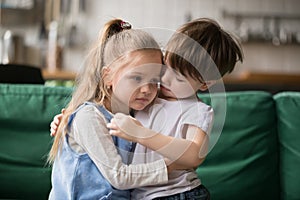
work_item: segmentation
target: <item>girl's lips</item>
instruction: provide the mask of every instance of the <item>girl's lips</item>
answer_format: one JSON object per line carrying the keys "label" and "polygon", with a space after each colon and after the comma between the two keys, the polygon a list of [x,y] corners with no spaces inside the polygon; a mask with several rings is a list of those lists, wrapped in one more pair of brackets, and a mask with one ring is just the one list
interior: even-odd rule
{"label": "girl's lips", "polygon": [[146,102],[150,101],[146,98],[136,98],[136,101]]}

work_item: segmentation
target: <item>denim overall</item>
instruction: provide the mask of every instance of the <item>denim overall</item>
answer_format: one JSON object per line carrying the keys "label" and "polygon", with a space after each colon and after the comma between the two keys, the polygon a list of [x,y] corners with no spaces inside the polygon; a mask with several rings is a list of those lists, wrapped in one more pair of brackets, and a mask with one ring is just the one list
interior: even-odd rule
{"label": "denim overall", "polygon": [[[110,185],[87,154],[78,154],[71,149],[68,142],[68,136],[67,133],[62,148],[57,157],[54,163],[52,171],[52,189],[50,193],[49,199],[58,200],[62,199],[62,200],[85,199],[89,200],[92,199],[109,199],[126,200],[130,199],[130,194],[129,190],[119,190]],[[132,153],[135,147],[135,144],[114,136],[112,136],[114,143],[118,150],[118,152],[122,158],[123,163],[128,164],[132,162]],[[77,109],[69,118],[68,126],[69,128],[77,112],[83,107],[87,105],[92,105],[97,107],[100,112],[104,115],[108,123],[113,116],[103,107],[90,102],[86,102]]]}

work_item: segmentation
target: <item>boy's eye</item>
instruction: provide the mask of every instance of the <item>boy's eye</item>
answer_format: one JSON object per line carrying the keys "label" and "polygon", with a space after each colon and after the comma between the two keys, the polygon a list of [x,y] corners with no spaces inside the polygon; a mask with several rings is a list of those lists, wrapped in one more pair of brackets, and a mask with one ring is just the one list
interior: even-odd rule
{"label": "boy's eye", "polygon": [[180,78],[176,76],[176,80],[179,82],[185,82],[185,80]]}

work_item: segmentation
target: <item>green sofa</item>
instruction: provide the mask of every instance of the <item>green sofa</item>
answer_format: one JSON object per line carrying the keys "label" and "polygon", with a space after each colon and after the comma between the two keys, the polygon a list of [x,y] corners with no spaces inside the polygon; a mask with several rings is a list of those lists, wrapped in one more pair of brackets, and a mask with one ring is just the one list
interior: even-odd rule
{"label": "green sofa", "polygon": [[[300,113],[300,92],[282,92],[275,95],[260,91],[244,91],[242,92],[227,92],[224,102],[224,95],[218,94],[211,95],[207,94],[200,95],[206,103],[211,104],[211,100],[214,99],[215,119],[212,136],[216,130],[223,130],[218,141],[202,165],[197,168],[197,172],[203,183],[211,192],[211,200],[280,200],[293,200],[300,199]],[[67,87],[52,87],[40,85],[24,85],[0,84],[0,199],[47,199],[51,186],[51,169],[46,163],[47,154],[51,146],[52,139],[49,135],[49,126],[52,119],[69,101],[72,89]],[[222,121],[223,111],[218,106],[225,103],[225,122]]]}

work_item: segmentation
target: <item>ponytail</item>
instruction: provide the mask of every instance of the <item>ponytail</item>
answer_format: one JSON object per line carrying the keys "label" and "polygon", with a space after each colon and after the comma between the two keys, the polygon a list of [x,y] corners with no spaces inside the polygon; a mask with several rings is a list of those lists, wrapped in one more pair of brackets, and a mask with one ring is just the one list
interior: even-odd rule
{"label": "ponytail", "polygon": [[109,38],[110,38],[114,35],[123,31],[123,30],[130,29],[131,29],[131,25],[127,22],[124,21],[120,19],[113,19],[105,24],[101,34],[100,35],[98,41],[100,42],[101,56],[101,66],[104,66],[104,61],[103,63],[104,57],[104,50],[107,42]]}
{"label": "ponytail", "polygon": [[100,40],[103,45],[107,40],[109,38],[113,35],[118,33],[126,29],[131,29],[131,25],[127,22],[122,21],[124,20],[119,19],[115,19],[106,23],[104,26],[102,34],[100,36]]}

